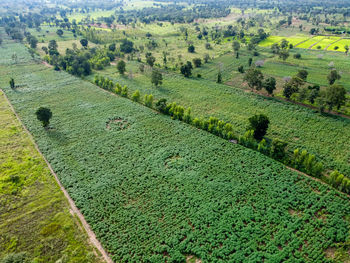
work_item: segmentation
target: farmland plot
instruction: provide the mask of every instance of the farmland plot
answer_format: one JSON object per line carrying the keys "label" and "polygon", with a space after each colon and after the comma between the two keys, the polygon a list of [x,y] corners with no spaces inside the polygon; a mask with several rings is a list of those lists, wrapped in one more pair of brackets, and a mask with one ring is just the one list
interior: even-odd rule
{"label": "farmland plot", "polygon": [[20,124],[12,112],[2,92],[0,91],[0,217],[0,260],[8,254],[13,253],[26,252],[28,258],[34,262],[55,262],[59,260],[70,263],[92,262],[90,263],[103,262],[94,256],[92,247],[87,244],[87,236],[80,228],[76,219],[70,214],[68,203],[49,170],[45,162],[35,148],[27,133],[25,133]]}
{"label": "farmland plot", "polygon": [[[349,241],[349,228],[348,215],[350,211],[349,198],[324,185],[289,170],[282,165],[258,153],[226,141],[178,121],[174,121],[143,106],[113,95],[64,72],[56,72],[41,65],[31,62],[15,67],[0,67],[1,74],[12,75],[20,82],[28,84],[28,88],[12,91],[7,86],[7,81],[0,79],[0,85],[6,92],[26,125],[30,130],[61,180],[103,244],[117,262],[184,262],[187,257],[193,256],[207,262],[332,262],[324,253],[337,245],[335,257],[341,260],[346,260],[345,242]],[[48,106],[54,111],[50,130],[46,131],[34,117],[34,110],[40,106]],[[19,43],[12,46],[19,49]]]}

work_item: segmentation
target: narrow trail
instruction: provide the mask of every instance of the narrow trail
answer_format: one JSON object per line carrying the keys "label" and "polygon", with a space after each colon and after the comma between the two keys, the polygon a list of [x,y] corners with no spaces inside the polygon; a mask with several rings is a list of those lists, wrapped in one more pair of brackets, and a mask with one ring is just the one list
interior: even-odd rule
{"label": "narrow trail", "polygon": [[96,236],[82,214],[76,206],[74,202],[71,198],[68,193],[59,180],[56,174],[52,168],[50,164],[40,150],[32,135],[26,127],[22,122],[19,116],[16,112],[14,108],[4,91],[0,89],[4,96],[12,111],[20,123],[24,130],[29,136],[30,139],[33,143],[36,149],[45,161],[47,165],[59,186],[61,190],[64,194],[68,201],[72,213],[76,215],[79,219],[89,238],[90,243],[100,252],[105,262],[109,263],[113,263],[113,261],[97,239]]}
{"label": "narrow trail", "polygon": [[326,46],[324,49],[326,51],[330,46],[339,41],[345,38],[343,37],[339,39]]}
{"label": "narrow trail", "polygon": [[312,49],[312,48],[326,38],[323,38],[318,41],[312,44],[308,49]]}
{"label": "narrow trail", "polygon": [[313,38],[313,37],[309,38],[308,38],[298,43],[294,46],[295,48],[299,45]]}

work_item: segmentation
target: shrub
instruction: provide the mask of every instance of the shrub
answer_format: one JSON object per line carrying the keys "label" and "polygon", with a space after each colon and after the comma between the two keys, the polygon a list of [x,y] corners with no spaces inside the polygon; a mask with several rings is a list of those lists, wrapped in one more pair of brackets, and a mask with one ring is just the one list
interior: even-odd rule
{"label": "shrub", "polygon": [[40,107],[36,112],[37,119],[41,122],[42,122],[43,127],[47,128],[50,122],[51,116],[52,118],[52,113],[50,109],[45,107]]}
{"label": "shrub", "polygon": [[153,106],[153,96],[152,94],[148,95],[147,94],[144,96],[144,100],[145,106],[146,106],[150,108],[154,107]]}
{"label": "shrub", "polygon": [[136,102],[140,102],[140,94],[139,90],[136,90],[132,95],[132,100]]}

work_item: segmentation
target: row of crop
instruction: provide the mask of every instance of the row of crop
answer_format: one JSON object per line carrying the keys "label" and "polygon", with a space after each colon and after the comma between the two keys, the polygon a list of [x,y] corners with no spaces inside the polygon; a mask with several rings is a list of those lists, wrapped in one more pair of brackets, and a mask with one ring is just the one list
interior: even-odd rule
{"label": "row of crop", "polygon": [[146,94],[142,101],[140,92],[137,89],[129,98],[127,86],[122,86],[118,83],[115,84],[111,79],[100,76],[95,76],[94,83],[104,89],[124,97],[132,99],[135,102],[140,103],[163,114],[171,116],[172,119],[182,121],[200,129],[204,130],[222,138],[260,152],[274,159],[294,168],[311,176],[322,179],[325,182],[346,193],[350,193],[350,179],[341,174],[340,178],[334,179],[334,173],[338,175],[338,171],[332,172],[329,178],[325,176],[325,169],[321,162],[317,161],[315,155],[309,153],[305,150],[295,149],[291,154],[287,149],[288,144],[282,140],[276,139],[271,140],[267,139],[263,139],[259,141],[254,138],[254,130],[247,130],[244,135],[237,136],[234,132],[233,125],[229,123],[214,117],[210,117],[209,119],[193,117],[191,114],[191,108],[186,108],[173,102],[167,104],[167,99],[161,99],[154,103],[154,99],[152,94]]}

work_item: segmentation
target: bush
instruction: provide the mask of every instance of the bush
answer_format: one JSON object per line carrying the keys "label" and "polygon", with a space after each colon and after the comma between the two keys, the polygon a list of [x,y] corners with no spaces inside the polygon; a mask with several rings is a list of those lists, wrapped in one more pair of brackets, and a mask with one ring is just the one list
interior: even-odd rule
{"label": "bush", "polygon": [[15,253],[9,254],[2,258],[0,262],[1,263],[29,263],[29,259],[28,261],[26,253],[22,252],[20,253]]}
{"label": "bush", "polygon": [[41,107],[36,111],[36,113],[37,119],[41,122],[42,122],[43,127],[48,127],[50,120],[52,116],[52,113],[50,109],[49,108]]}
{"label": "bush", "polygon": [[144,100],[145,106],[146,106],[150,108],[154,107],[153,106],[153,96],[152,94],[148,95],[147,94],[144,96]]}
{"label": "bush", "polygon": [[301,58],[301,54],[299,53],[297,53],[292,56],[296,59],[300,59]]}
{"label": "bush", "polygon": [[132,100],[136,102],[140,102],[140,94],[139,90],[136,90],[132,95]]}

